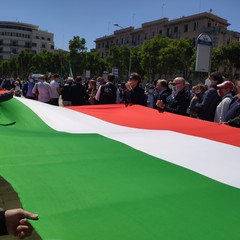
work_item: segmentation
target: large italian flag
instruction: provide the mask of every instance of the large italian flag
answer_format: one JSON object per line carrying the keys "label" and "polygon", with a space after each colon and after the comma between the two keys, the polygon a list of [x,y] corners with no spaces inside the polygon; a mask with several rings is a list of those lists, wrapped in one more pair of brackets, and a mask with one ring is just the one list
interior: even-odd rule
{"label": "large italian flag", "polygon": [[0,104],[0,123],[17,122],[13,126],[1,127],[1,150],[0,175],[14,188],[24,208],[39,214],[40,220],[32,223],[41,238],[45,240],[192,240],[240,240],[240,129],[167,113],[161,113],[152,109],[135,105],[126,107],[125,105],[103,105],[63,108],[21,98],[16,98]]}

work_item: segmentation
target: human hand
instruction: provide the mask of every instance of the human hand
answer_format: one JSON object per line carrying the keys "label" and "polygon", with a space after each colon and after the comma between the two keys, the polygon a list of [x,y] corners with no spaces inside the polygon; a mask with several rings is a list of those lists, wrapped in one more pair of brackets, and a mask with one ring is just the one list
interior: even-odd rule
{"label": "human hand", "polygon": [[9,235],[17,236],[19,239],[23,239],[31,235],[33,229],[31,225],[28,221],[27,219],[36,220],[38,220],[38,214],[34,214],[32,213],[19,208],[20,209],[16,209],[6,210],[5,213],[5,217],[6,227]]}
{"label": "human hand", "polygon": [[158,107],[162,109],[164,109],[165,105],[164,105],[162,100],[157,100],[156,105]]}

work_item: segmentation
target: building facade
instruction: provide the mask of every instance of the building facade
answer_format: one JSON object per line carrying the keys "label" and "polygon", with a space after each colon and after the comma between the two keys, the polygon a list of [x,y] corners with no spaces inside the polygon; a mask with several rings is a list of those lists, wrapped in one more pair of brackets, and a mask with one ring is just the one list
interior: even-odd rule
{"label": "building facade", "polygon": [[24,50],[28,50],[34,53],[38,53],[44,50],[52,52],[54,49],[54,34],[47,31],[40,30],[38,26],[33,25],[24,23],[16,22],[12,22],[0,21],[0,60],[9,59],[16,57],[20,52]]}
{"label": "building facade", "polygon": [[126,45],[130,47],[138,46],[142,45],[144,41],[149,40],[156,36],[160,36],[167,37],[175,39],[188,38],[195,42],[198,36],[202,33],[208,34],[212,40],[213,44],[213,47],[217,47],[230,44],[239,41],[240,37],[240,33],[238,32],[228,30],[227,27],[230,25],[228,21],[209,12],[201,13],[172,20],[165,18],[149,22],[143,23],[141,27],[136,29],[133,27],[123,28],[117,24],[115,25],[120,28],[111,35],[98,38],[95,40],[96,46],[96,50],[101,52],[101,56],[104,58],[110,55],[110,46],[114,44],[118,46]]}

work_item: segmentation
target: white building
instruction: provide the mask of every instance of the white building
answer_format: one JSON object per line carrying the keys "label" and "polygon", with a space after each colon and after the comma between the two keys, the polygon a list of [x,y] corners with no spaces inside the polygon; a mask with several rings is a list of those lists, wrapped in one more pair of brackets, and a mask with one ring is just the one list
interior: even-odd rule
{"label": "white building", "polygon": [[112,35],[100,37],[95,40],[96,46],[96,50],[100,51],[102,57],[104,58],[110,55],[110,46],[112,45],[121,46],[126,45],[130,47],[141,46],[143,42],[151,39],[156,36],[160,36],[167,37],[175,39],[187,38],[191,39],[194,43],[198,36],[202,33],[208,34],[211,38],[213,42],[213,47],[217,47],[230,44],[234,42],[238,42],[240,37],[240,33],[238,32],[228,30],[227,28],[230,24],[227,20],[215,15],[210,12],[201,13],[189,16],[184,16],[180,18],[172,20],[165,18],[160,19],[149,22],[143,23],[141,27],[136,29],[132,26],[125,28],[123,28],[117,24],[116,25],[121,29],[115,30]]}
{"label": "white building", "polygon": [[33,25],[25,23],[15,22],[0,21],[0,59],[10,59],[14,57],[24,50],[28,50],[34,53],[38,53],[44,50],[51,52],[54,51],[54,34],[47,31],[40,30],[38,26]]}

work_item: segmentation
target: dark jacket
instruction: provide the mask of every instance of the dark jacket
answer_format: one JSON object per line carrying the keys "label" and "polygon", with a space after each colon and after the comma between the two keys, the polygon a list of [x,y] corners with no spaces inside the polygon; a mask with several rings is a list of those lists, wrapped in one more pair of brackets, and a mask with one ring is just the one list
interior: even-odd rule
{"label": "dark jacket", "polygon": [[227,113],[226,118],[225,120],[228,121],[235,118],[235,117],[240,116],[240,99],[238,97],[234,97],[229,107],[229,109]]}
{"label": "dark jacket", "polygon": [[86,103],[86,98],[85,100],[86,94],[86,88],[80,83],[78,82],[74,84],[70,87],[70,98],[72,102],[73,107],[74,106],[81,105],[85,105]]}
{"label": "dark jacket", "polygon": [[184,90],[186,89],[181,89],[183,90],[179,91],[175,97],[173,97],[173,94],[169,95],[166,100],[165,108],[164,109],[165,111],[181,115],[187,115],[186,111],[189,105],[190,101],[189,93]]}
{"label": "dark jacket", "polygon": [[147,97],[144,91],[141,87],[138,86],[131,90],[126,89],[125,95],[123,101],[126,104],[138,104],[143,106],[147,106]]}
{"label": "dark jacket", "polygon": [[214,121],[214,117],[216,109],[216,108],[221,101],[222,99],[218,94],[216,88],[211,88],[205,92],[203,96],[202,101],[198,103],[196,103],[195,108],[199,118],[203,120],[212,121]]}
{"label": "dark jacket", "polygon": [[99,103],[102,104],[112,104],[116,103],[117,90],[116,86],[113,83],[109,82],[107,83],[102,85],[100,90],[100,94]]}
{"label": "dark jacket", "polygon": [[166,104],[166,100],[167,98],[170,94],[170,93],[169,89],[165,89],[156,94],[154,94],[154,101],[153,108],[156,109],[161,110],[160,108],[156,106],[157,99],[158,100],[162,100],[164,104]]}
{"label": "dark jacket", "polygon": [[4,210],[0,208],[0,236],[6,235],[8,234],[6,226],[5,217],[5,212]]}

